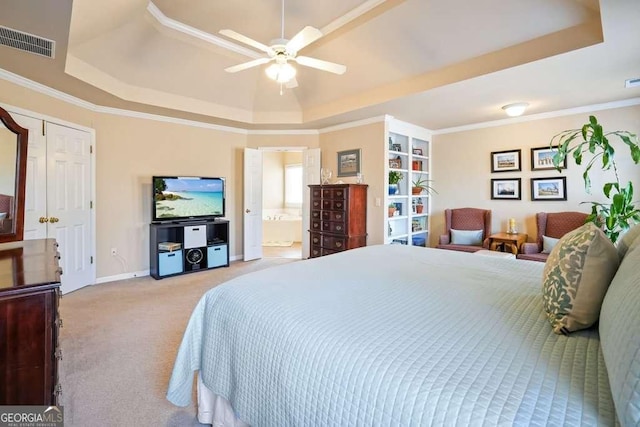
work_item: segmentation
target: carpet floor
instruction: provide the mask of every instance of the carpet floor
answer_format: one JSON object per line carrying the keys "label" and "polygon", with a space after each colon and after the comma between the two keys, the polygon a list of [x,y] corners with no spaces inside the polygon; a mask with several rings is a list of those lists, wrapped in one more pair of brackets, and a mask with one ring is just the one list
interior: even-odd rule
{"label": "carpet floor", "polygon": [[64,359],[60,362],[61,403],[64,407],[66,426],[198,426],[195,405],[184,408],[173,406],[165,397],[172,368],[183,333],[192,311],[202,295],[208,290],[225,281],[237,276],[295,260],[282,258],[266,258],[248,262],[234,261],[229,268],[220,268],[156,281],[149,276],[86,287],[64,296],[60,302],[60,311],[64,322],[59,336]]}

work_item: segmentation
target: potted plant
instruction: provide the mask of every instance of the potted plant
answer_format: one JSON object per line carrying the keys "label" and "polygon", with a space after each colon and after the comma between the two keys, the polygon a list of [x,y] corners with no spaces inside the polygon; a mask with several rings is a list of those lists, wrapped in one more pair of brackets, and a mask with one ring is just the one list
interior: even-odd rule
{"label": "potted plant", "polygon": [[423,213],[424,206],[422,200],[423,199],[418,199],[416,205],[416,213],[419,214]]}
{"label": "potted plant", "polygon": [[402,173],[398,171],[390,171],[389,174],[388,178],[389,188],[389,195],[393,195],[397,193],[398,189],[398,184],[403,178],[404,177]]}
{"label": "potted plant", "polygon": [[389,217],[393,217],[395,213],[396,209],[396,207],[394,203],[390,203],[388,206],[388,215]]}
{"label": "potted plant", "polygon": [[415,195],[421,194],[424,189],[428,194],[438,193],[432,186],[431,188],[430,184],[431,180],[425,179],[424,180],[422,176],[418,176],[418,178],[412,182],[412,194]]}
{"label": "potted plant", "polygon": [[589,202],[592,206],[591,213],[587,218],[585,222],[592,222],[601,228],[614,244],[617,240],[619,235],[629,229],[632,224],[640,221],[640,211],[636,207],[633,200],[633,186],[631,180],[623,187],[621,183],[615,159],[615,151],[609,140],[612,136],[618,138],[629,147],[631,158],[636,165],[640,162],[640,149],[637,135],[626,131],[615,131],[605,133],[595,117],[590,115],[588,124],[583,125],[581,129],[565,130],[551,139],[551,147],[558,140],[558,149],[553,158],[554,167],[559,171],[567,156],[571,153],[577,165],[582,164],[584,154],[588,152],[592,155],[585,168],[583,178],[586,192],[590,194],[591,186],[590,172],[595,163],[601,158],[601,170],[607,172],[613,172],[614,179],[604,184],[602,190],[609,203]]}

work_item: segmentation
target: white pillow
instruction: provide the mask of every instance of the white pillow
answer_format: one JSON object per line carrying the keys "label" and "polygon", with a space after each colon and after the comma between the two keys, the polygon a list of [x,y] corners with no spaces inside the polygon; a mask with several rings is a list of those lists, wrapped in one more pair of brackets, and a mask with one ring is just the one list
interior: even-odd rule
{"label": "white pillow", "polygon": [[640,224],[636,224],[638,225],[633,226],[623,234],[619,236],[616,246],[619,256],[621,260],[625,255],[627,251],[631,246],[634,241],[640,236]]}
{"label": "white pillow", "polygon": [[461,245],[467,245],[482,246],[482,240],[483,230],[459,230],[451,229],[451,243]]}
{"label": "white pillow", "polygon": [[543,248],[542,253],[549,254],[551,251],[553,249],[560,239],[558,239],[546,236],[543,235]]}

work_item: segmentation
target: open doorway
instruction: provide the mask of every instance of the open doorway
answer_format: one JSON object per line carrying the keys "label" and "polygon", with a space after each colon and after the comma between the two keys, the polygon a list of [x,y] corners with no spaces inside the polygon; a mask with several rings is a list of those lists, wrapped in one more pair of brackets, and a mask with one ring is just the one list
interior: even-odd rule
{"label": "open doorway", "polygon": [[297,258],[302,258],[303,208],[303,149],[284,149],[280,148],[276,150],[264,149],[262,159],[263,170],[262,225],[262,248],[264,257]]}

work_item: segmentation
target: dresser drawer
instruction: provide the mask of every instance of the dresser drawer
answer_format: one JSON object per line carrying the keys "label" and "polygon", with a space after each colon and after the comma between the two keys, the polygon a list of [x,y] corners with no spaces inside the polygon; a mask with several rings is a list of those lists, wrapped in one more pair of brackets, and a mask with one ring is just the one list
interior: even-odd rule
{"label": "dresser drawer", "polygon": [[321,231],[322,227],[322,222],[319,220],[312,219],[311,222],[311,226],[310,224],[311,231]]}
{"label": "dresser drawer", "polygon": [[331,210],[335,210],[344,211],[346,204],[344,200],[323,199],[322,202],[322,209]]}
{"label": "dresser drawer", "polygon": [[322,190],[322,198],[325,199],[329,198],[332,199],[344,199],[346,196],[346,192],[344,188],[328,188]]}
{"label": "dresser drawer", "polygon": [[324,221],[322,223],[322,231],[332,232],[337,233],[344,233],[346,228],[344,222]]}
{"label": "dresser drawer", "polygon": [[324,219],[324,212],[319,210],[312,210],[311,213],[311,219]]}
{"label": "dresser drawer", "polygon": [[327,221],[343,221],[346,217],[346,213],[342,211],[322,211],[322,220]]}
{"label": "dresser drawer", "polygon": [[344,250],[346,247],[346,242],[344,238],[324,235],[322,237],[322,247],[327,249],[336,250]]}
{"label": "dresser drawer", "polygon": [[311,205],[312,209],[321,209],[322,207],[322,201],[319,199],[313,199],[315,200],[311,200]]}
{"label": "dresser drawer", "polygon": [[311,198],[313,199],[317,199],[321,198],[322,192],[322,190],[318,188],[312,188],[311,193]]}

